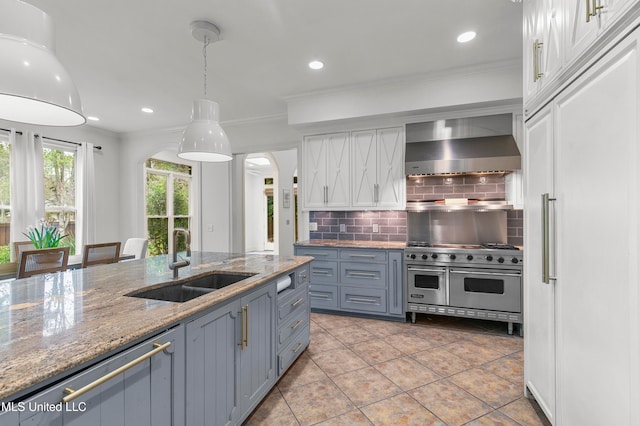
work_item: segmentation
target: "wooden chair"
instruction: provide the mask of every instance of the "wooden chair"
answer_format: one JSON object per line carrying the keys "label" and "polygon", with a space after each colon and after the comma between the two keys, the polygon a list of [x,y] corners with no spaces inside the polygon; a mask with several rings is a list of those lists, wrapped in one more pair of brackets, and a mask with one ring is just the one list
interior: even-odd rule
{"label": "wooden chair", "polygon": [[68,262],[69,252],[69,247],[52,248],[31,250],[22,250],[20,254],[16,279],[25,278],[33,275],[40,274],[57,272],[66,270]]}
{"label": "wooden chair", "polygon": [[148,244],[148,239],[144,238],[130,238],[126,240],[126,241],[122,251],[122,255],[135,255],[135,259],[141,259],[146,257],[146,255]]}
{"label": "wooden chair", "polygon": [[121,242],[111,242],[109,243],[91,244],[85,245],[81,267],[82,268],[98,264],[109,264],[118,262],[119,258]]}
{"label": "wooden chair", "polygon": [[12,243],[14,244],[14,252],[16,261],[19,261],[20,257],[22,251],[29,250],[35,250],[37,249],[35,247],[31,241],[20,241]]}

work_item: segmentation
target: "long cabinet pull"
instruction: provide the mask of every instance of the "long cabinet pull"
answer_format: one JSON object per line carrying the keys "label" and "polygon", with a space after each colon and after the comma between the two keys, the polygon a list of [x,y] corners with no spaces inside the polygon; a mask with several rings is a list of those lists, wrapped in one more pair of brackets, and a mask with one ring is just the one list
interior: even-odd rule
{"label": "long cabinet pull", "polygon": [[410,272],[422,272],[439,273],[444,274],[445,272],[444,268],[443,270],[435,269],[415,268],[411,268],[411,267],[407,269]]}
{"label": "long cabinet pull", "polygon": [[147,353],[135,359],[113,371],[86,385],[78,390],[74,390],[70,388],[65,388],[64,392],[69,394],[62,398],[62,402],[65,403],[72,401],[80,396],[124,372],[129,369],[163,351],[171,346],[171,342],[167,342],[163,344],[153,342],[155,348]]}
{"label": "long cabinet pull", "polygon": [[328,202],[328,186],[325,185],[324,188],[324,204],[327,204]]}
{"label": "long cabinet pull", "polygon": [[249,308],[247,304],[241,308],[241,343],[240,341],[241,351],[243,351],[248,345],[248,312]]}
{"label": "long cabinet pull", "polygon": [[292,303],[291,302],[291,307],[294,307],[298,305],[304,300],[303,298],[299,298],[299,299]]}
{"label": "long cabinet pull", "polygon": [[550,276],[550,202],[557,200],[554,198],[550,198],[549,193],[543,193],[541,199],[542,197],[542,281],[547,284],[549,284],[551,280],[555,280],[555,278]]}
{"label": "long cabinet pull", "polygon": [[470,275],[476,275],[495,276],[499,276],[520,277],[523,275],[519,273],[512,273],[498,272],[494,273],[490,272],[483,272],[474,270],[470,271],[454,270],[453,269],[449,272],[453,274]]}
{"label": "long cabinet pull", "polygon": [[292,352],[297,353],[303,345],[303,342],[299,342],[295,349],[292,350],[294,351]]}
{"label": "long cabinet pull", "polygon": [[533,56],[534,62],[533,77],[533,81],[536,82],[543,77],[544,73],[540,72],[540,59],[541,51],[544,43],[535,40],[533,44]]}
{"label": "long cabinet pull", "polygon": [[365,258],[372,259],[376,258],[376,255],[357,254],[349,254],[349,257],[358,258]]}
{"label": "long cabinet pull", "polygon": [[376,304],[378,303],[378,299],[359,297],[353,297],[353,296],[347,298],[349,302],[356,303]]}
{"label": "long cabinet pull", "polygon": [[596,17],[598,11],[604,8],[603,4],[602,6],[597,4],[597,0],[586,0],[586,22],[589,23],[591,18],[592,17]]}
{"label": "long cabinet pull", "polygon": [[245,319],[246,319],[244,323],[245,329],[245,335],[244,348],[248,347],[249,343],[249,305],[246,305],[245,315]]}
{"label": "long cabinet pull", "polygon": [[395,260],[393,262],[393,281],[394,291],[394,306],[398,306],[398,295],[397,286],[398,282],[397,278],[398,262],[399,261]]}
{"label": "long cabinet pull", "polygon": [[330,300],[331,298],[331,296],[327,294],[310,292],[310,297],[314,298]]}
{"label": "long cabinet pull", "polygon": [[296,323],[291,326],[291,329],[294,330],[298,328],[303,322],[303,320],[297,320]]}
{"label": "long cabinet pull", "polygon": [[347,272],[347,275],[351,277],[366,278],[374,278],[378,277],[378,274],[374,273],[360,272],[353,272],[349,271],[351,272]]}
{"label": "long cabinet pull", "polygon": [[379,202],[379,186],[378,184],[374,184],[374,202],[377,203]]}

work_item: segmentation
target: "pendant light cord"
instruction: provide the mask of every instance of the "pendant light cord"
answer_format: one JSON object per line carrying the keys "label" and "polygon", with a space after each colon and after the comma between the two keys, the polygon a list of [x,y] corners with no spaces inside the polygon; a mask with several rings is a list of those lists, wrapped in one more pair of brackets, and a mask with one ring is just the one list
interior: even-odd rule
{"label": "pendant light cord", "polygon": [[205,34],[204,39],[203,55],[204,61],[204,97],[207,98],[207,48],[209,44],[209,39]]}

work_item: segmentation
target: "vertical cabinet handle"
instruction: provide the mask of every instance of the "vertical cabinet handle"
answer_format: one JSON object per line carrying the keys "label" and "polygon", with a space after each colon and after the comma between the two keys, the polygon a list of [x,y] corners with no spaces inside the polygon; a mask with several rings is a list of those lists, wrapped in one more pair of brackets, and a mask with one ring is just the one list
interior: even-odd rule
{"label": "vertical cabinet handle", "polygon": [[242,352],[248,345],[248,339],[249,329],[248,325],[249,305],[244,305],[241,310],[241,340],[240,344]]}
{"label": "vertical cabinet handle", "polygon": [[602,5],[598,5],[597,2],[599,0],[585,0],[586,2],[586,22],[589,23],[591,18],[592,17],[596,17],[598,11],[604,8],[604,6]]}
{"label": "vertical cabinet handle", "polygon": [[378,184],[374,184],[374,202],[377,203],[379,202],[379,186]]}
{"label": "vertical cabinet handle", "polygon": [[544,74],[540,70],[540,62],[541,52],[543,45],[542,41],[541,43],[536,39],[533,44],[533,82],[537,82]]}
{"label": "vertical cabinet handle", "polygon": [[549,284],[551,280],[555,280],[555,277],[550,276],[550,213],[549,215],[550,207],[550,201],[555,201],[555,198],[550,198],[549,193],[544,193],[542,196],[542,281],[547,284]]}
{"label": "vertical cabinet handle", "polygon": [[393,264],[393,285],[394,291],[394,306],[398,306],[398,291],[397,287],[398,279],[397,280],[398,261],[394,259]]}
{"label": "vertical cabinet handle", "polygon": [[325,185],[323,189],[324,189],[324,204],[327,204],[328,202],[328,186]]}

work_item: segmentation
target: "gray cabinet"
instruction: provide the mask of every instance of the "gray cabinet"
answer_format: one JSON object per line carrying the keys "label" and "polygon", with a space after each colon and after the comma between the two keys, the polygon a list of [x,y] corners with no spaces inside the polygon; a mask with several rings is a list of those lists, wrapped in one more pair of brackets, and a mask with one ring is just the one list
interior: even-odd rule
{"label": "gray cabinet", "polygon": [[282,376],[289,367],[308,346],[310,337],[309,283],[308,285],[309,267],[299,268],[292,276],[292,285],[277,295],[278,310],[277,327],[278,369],[278,377]]}
{"label": "gray cabinet", "polygon": [[344,248],[313,246],[296,246],[296,255],[311,256],[317,259],[310,263],[310,304],[312,309],[327,311],[349,312],[401,318],[405,317],[403,301],[402,268],[402,250],[361,248]]}
{"label": "gray cabinet", "polygon": [[[181,325],[167,332],[107,359],[90,368],[67,379],[24,401],[24,410],[19,413],[20,425],[123,425],[127,424],[144,425],[184,425],[184,330]],[[69,401],[58,406],[62,409],[44,409],[39,407],[50,407],[61,403],[65,397]],[[96,385],[86,392],[78,391],[88,385]],[[102,381],[110,373],[116,373],[112,378]],[[17,424],[6,423],[4,414],[0,419],[2,424]]]}
{"label": "gray cabinet", "polygon": [[275,341],[275,301],[276,289],[274,281],[234,301],[217,308],[187,324],[186,407],[188,425],[217,425],[238,424],[261,400],[275,383],[276,362]]}

